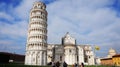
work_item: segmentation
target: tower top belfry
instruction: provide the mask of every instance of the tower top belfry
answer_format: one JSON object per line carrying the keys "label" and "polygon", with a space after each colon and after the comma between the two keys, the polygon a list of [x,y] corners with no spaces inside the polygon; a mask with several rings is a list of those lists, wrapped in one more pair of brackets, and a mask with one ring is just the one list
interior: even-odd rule
{"label": "tower top belfry", "polygon": [[40,2],[36,2],[33,4],[33,8],[35,8],[46,9],[46,5],[44,3]]}

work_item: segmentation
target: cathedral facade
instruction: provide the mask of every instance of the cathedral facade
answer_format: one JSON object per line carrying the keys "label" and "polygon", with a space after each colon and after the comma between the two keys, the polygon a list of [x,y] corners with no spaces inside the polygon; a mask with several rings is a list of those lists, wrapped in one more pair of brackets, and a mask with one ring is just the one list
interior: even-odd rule
{"label": "cathedral facade", "polygon": [[47,63],[51,62],[52,61],[57,62],[57,61],[61,62],[61,63],[65,61],[68,65],[72,65],[76,63],[80,64],[83,63],[87,65],[94,65],[95,64],[94,61],[94,54],[92,50],[92,47],[90,45],[86,45],[76,44],[76,39],[72,37],[69,33],[66,33],[64,37],[61,38],[61,44],[48,44],[47,49]]}
{"label": "cathedral facade", "polygon": [[76,39],[72,37],[69,33],[66,33],[64,37],[61,38],[61,44],[48,44],[47,41],[47,16],[46,5],[44,3],[40,2],[35,2],[30,12],[30,16],[28,32],[27,42],[26,47],[25,64],[28,65],[45,65],[50,62],[55,62],[60,61],[58,62],[63,63],[64,61],[69,65],[75,64],[76,63],[81,64],[82,62],[88,65],[92,65],[96,64],[94,62],[94,54],[91,46],[90,45],[86,45],[76,44]]}

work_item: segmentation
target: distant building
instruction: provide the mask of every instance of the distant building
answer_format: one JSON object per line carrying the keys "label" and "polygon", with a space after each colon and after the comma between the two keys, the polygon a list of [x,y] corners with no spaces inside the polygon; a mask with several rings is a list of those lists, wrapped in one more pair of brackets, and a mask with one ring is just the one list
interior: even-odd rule
{"label": "distant building", "polygon": [[115,50],[112,48],[111,47],[108,53],[108,57],[107,55],[108,58],[113,58],[111,57],[117,54]]}
{"label": "distant building", "polygon": [[120,66],[120,54],[117,54],[113,56],[112,59],[114,65],[119,66]]}
{"label": "distant building", "polygon": [[120,66],[120,55],[116,53],[116,51],[112,48],[111,48],[108,53],[108,56],[106,58],[102,58],[101,60],[101,64],[104,65],[113,65]]}
{"label": "distant building", "polygon": [[99,65],[101,64],[101,58],[97,57],[96,58],[96,64]]}
{"label": "distant building", "polygon": [[40,2],[35,2],[30,12],[30,18],[29,22],[28,35],[27,40],[26,49],[25,64],[28,65],[45,65],[50,62],[55,61],[55,62],[57,61],[61,62],[61,63],[65,61],[68,65],[71,65],[76,63],[81,64],[82,62],[88,65],[94,65],[94,54],[91,46],[90,45],[86,45],[76,44],[76,39],[72,37],[71,37],[69,33],[65,33],[67,34],[62,38],[62,43],[60,44],[48,44],[47,41],[47,16],[46,5],[44,3]]}
{"label": "distant building", "polygon": [[25,55],[16,54],[12,53],[2,52],[0,52],[0,63],[7,63],[11,62],[18,63],[24,63]]}
{"label": "distant building", "polygon": [[101,65],[113,65],[112,58],[104,58],[102,59],[101,60]]}

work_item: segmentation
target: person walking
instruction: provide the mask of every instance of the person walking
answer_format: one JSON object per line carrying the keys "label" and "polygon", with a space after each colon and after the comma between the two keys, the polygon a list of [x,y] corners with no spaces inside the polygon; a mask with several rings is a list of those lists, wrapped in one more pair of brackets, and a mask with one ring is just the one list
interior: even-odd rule
{"label": "person walking", "polygon": [[81,67],[84,67],[84,63],[81,63]]}
{"label": "person walking", "polygon": [[63,67],[67,67],[68,65],[64,60]]}
{"label": "person walking", "polygon": [[74,67],[77,67],[77,63],[75,63]]}
{"label": "person walking", "polygon": [[52,67],[55,67],[55,63],[53,61],[52,63]]}
{"label": "person walking", "polygon": [[56,67],[59,67],[60,65],[59,61],[56,62]]}

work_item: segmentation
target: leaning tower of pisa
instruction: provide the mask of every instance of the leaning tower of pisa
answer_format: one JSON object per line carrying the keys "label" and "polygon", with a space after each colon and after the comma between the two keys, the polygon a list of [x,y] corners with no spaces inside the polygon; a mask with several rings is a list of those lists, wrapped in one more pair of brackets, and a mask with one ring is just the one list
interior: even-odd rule
{"label": "leaning tower of pisa", "polygon": [[28,34],[26,48],[25,64],[28,65],[46,65],[47,59],[47,16],[46,5],[44,3],[40,2],[35,2],[33,5],[33,6],[30,12],[29,23],[28,30]]}

